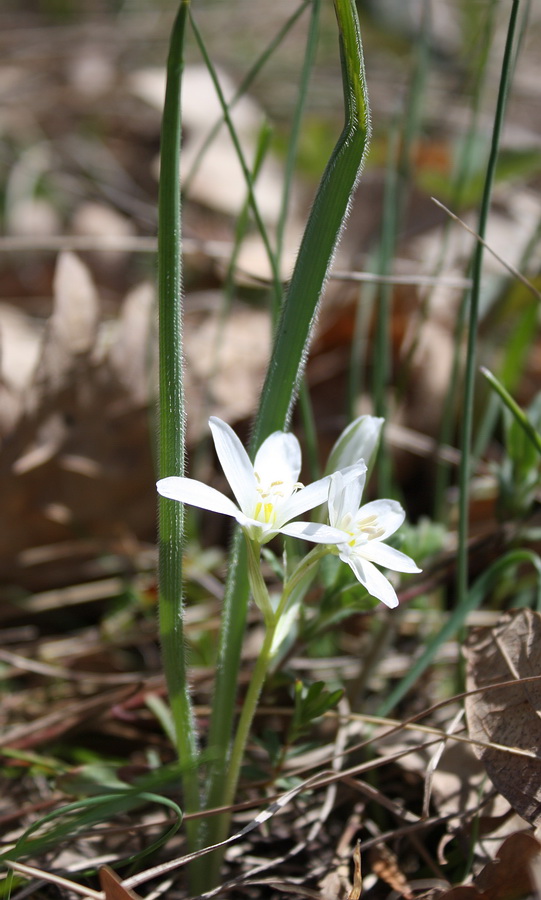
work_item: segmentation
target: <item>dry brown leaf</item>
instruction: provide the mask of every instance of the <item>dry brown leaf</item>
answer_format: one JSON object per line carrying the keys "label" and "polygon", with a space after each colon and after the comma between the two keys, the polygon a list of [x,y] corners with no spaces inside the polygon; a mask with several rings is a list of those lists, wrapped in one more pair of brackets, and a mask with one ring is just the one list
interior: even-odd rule
{"label": "dry brown leaf", "polygon": [[[0,303],[0,363],[1,381],[9,388],[14,391],[25,391],[32,377],[39,356],[41,331],[40,327],[27,315],[15,306],[5,303]],[[5,433],[5,428],[0,424],[0,433]],[[4,416],[4,410],[0,406],[0,415]]]}
{"label": "dry brown leaf", "polygon": [[[128,238],[134,235],[135,231],[132,221],[113,208],[102,203],[90,202],[85,202],[77,208],[72,221],[72,230],[74,234],[97,237],[98,239],[107,236],[112,243],[118,244],[122,238]],[[109,247],[104,250],[94,250],[89,258],[103,270],[110,271],[127,258],[127,251],[121,248],[113,250]]]}
{"label": "dry brown leaf", "polygon": [[532,833],[517,832],[506,839],[498,850],[496,858],[486,865],[475,880],[474,884],[455,887],[438,895],[438,900],[518,900],[529,895],[535,888],[532,869],[541,859],[541,845]]}
{"label": "dry brown leaf", "polygon": [[532,833],[524,832],[518,832],[508,837],[503,843],[498,851],[496,858],[483,869],[475,881],[476,886],[485,893],[489,895],[490,900],[513,900],[531,892],[534,887],[530,873],[532,862],[541,860],[541,845]]}
{"label": "dry brown leaf", "polygon": [[399,865],[398,859],[394,853],[384,844],[379,844],[372,848],[370,852],[370,865],[374,874],[407,900],[412,897],[407,880]]}
{"label": "dry brown leaf", "polygon": [[[225,125],[221,125],[215,138],[202,155],[202,148],[213,124],[220,121],[223,112],[214,86],[205,65],[187,65],[184,71],[185,96],[183,102],[183,121],[184,137],[181,167],[183,174],[191,173],[189,191],[190,198],[213,209],[237,215],[246,197],[246,184],[236,151]],[[244,94],[231,107],[230,114],[246,158],[249,162],[255,158],[258,137],[265,114],[255,100]],[[260,213],[268,224],[276,223],[279,215],[279,202],[282,177],[279,164],[272,153],[268,153],[258,173],[254,191]],[[132,73],[128,81],[129,88],[133,93],[161,111],[165,89],[165,69],[146,68]],[[230,102],[237,91],[237,86],[227,72],[218,67],[217,74],[226,100]]]}
{"label": "dry brown leaf", "polygon": [[[95,558],[113,552],[123,563],[138,542],[155,540],[155,481],[149,426],[148,404],[153,382],[154,300],[152,287],[145,283],[127,295],[117,319],[99,323],[98,293],[86,267],[72,254],[63,254],[58,261],[53,314],[44,329],[37,333],[34,371],[22,388],[3,383],[0,371],[0,496],[0,582],[39,591],[96,577]],[[186,389],[189,442],[208,434],[206,408],[232,423],[251,415],[264,374],[270,343],[269,319],[263,312],[235,304],[222,328],[221,298],[212,294],[211,303],[201,304],[201,295],[192,296],[186,320]],[[60,545],[72,550],[60,560],[55,551]],[[16,610],[2,610],[1,615],[18,614]]]}
{"label": "dry brown leaf", "polygon": [[354,871],[353,886],[349,892],[347,900],[357,900],[361,897],[362,889],[361,860],[359,841],[356,846],[353,853]]}
{"label": "dry brown leaf", "polygon": [[[116,333],[116,342],[99,342],[97,293],[86,268],[71,254],[63,254],[58,263],[55,284],[54,311],[43,334],[34,379],[18,393],[13,393],[14,412],[2,422],[0,457],[0,582],[43,588],[81,579],[81,564],[88,556],[87,549],[73,554],[74,573],[65,560],[56,562],[53,552],[37,566],[28,562],[27,550],[71,543],[82,536],[99,542],[100,552],[122,545],[132,535],[147,541],[154,536],[155,497],[153,487],[154,477],[149,437],[146,384],[151,308],[150,288],[144,287],[127,299]],[[4,394],[9,388],[0,384]]]}
{"label": "dry brown leaf", "polygon": [[[481,687],[517,680],[517,684],[476,693],[466,698],[466,711],[470,736],[474,739],[529,751],[538,755],[541,745],[541,682],[518,683],[519,679],[541,674],[541,615],[528,609],[505,612],[496,627],[472,629],[464,649],[467,665],[467,689],[473,691]],[[476,746],[475,751],[483,763],[493,784],[519,814],[533,825],[541,822],[541,758],[511,755],[503,750]]]}
{"label": "dry brown leaf", "polygon": [[36,380],[58,388],[65,380],[73,359],[87,354],[95,344],[99,320],[99,309],[97,292],[88,269],[74,253],[64,252],[59,256],[56,268],[54,282],[54,305],[53,312],[48,324],[49,333],[43,344],[42,355],[37,367]]}
{"label": "dry brown leaf", "polygon": [[109,359],[120,383],[130,391],[131,397],[142,405],[146,404],[152,391],[152,385],[158,382],[152,379],[152,361],[157,359],[157,352],[152,343],[153,339],[155,308],[155,294],[153,286],[144,282],[128,294],[123,303],[118,322],[118,332],[109,354]]}
{"label": "dry brown leaf", "polygon": [[99,875],[100,885],[105,895],[105,900],[140,900],[140,896],[134,892],[125,888],[116,874],[107,866],[102,866],[99,871]]}
{"label": "dry brown leaf", "polygon": [[[264,377],[271,341],[270,323],[266,313],[235,302],[224,321],[222,310],[215,303],[212,309],[213,294],[192,294],[190,307],[186,319],[185,351],[186,357],[185,389],[190,411],[187,422],[188,442],[198,439],[203,434],[207,434],[207,410],[211,409],[214,414],[231,423],[251,415],[257,404],[257,400]],[[197,303],[200,307],[207,303],[207,311],[202,319],[197,309]]]}

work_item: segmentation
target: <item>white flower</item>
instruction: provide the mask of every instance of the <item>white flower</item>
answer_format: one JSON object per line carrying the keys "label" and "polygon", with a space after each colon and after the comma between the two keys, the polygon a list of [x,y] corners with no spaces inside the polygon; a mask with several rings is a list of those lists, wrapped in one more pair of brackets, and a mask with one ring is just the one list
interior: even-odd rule
{"label": "white flower", "polygon": [[318,543],[331,544],[343,539],[343,534],[330,526],[309,522],[290,522],[294,518],[326,501],[329,489],[329,476],[305,487],[298,482],[301,466],[301,452],[298,440],[291,433],[277,432],[270,435],[259,448],[253,465],[239,439],[230,427],[219,418],[211,417],[209,421],[218,458],[237,501],[238,506],[224,494],[206,484],[190,478],[173,476],[162,479],[157,483],[158,492],[164,497],[236,518],[249,539],[261,544],[266,543],[279,533],[301,538]]}
{"label": "white flower", "polygon": [[362,415],[349,424],[341,434],[335,443],[330,453],[325,472],[329,474],[355,464],[358,460],[363,459],[369,473],[378,446],[384,419],[367,415]]}
{"label": "white flower", "polygon": [[337,545],[336,550],[340,558],[350,566],[359,582],[364,585],[368,592],[391,608],[398,606],[397,594],[389,581],[377,568],[374,563],[387,569],[410,573],[421,571],[410,557],[384,543],[385,539],[395,532],[404,521],[405,513],[400,504],[393,500],[377,500],[360,506],[366,475],[354,478],[341,472],[332,474],[328,501],[330,525],[347,533],[349,539]]}

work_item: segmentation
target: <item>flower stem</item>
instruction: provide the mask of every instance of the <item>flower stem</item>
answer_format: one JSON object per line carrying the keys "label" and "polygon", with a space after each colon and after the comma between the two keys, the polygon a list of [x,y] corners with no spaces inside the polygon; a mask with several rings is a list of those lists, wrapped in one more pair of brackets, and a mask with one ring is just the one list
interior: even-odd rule
{"label": "flower stem", "polygon": [[278,618],[273,609],[267,589],[261,572],[260,557],[260,545],[246,538],[248,554],[248,575],[253,598],[255,603],[262,612],[267,630],[275,627]]}
{"label": "flower stem", "polygon": [[[232,803],[235,795],[239,775],[244,755],[245,748],[261,691],[264,683],[271,656],[271,650],[276,628],[276,623],[266,628],[264,641],[255,664],[250,683],[244,702],[236,732],[231,755],[224,793],[224,802],[227,806]],[[227,825],[224,820],[224,838]]]}
{"label": "flower stem", "polygon": [[320,560],[322,557],[332,551],[328,545],[316,545],[300,562],[289,579],[285,583],[281,598],[275,614],[277,623],[285,611],[291,595],[308,573]]}
{"label": "flower stem", "polygon": [[[243,705],[220,793],[220,805],[229,806],[233,803],[245,750],[252,723],[271,658],[271,652],[278,619],[273,610],[270,598],[260,568],[260,546],[246,538],[248,565],[248,574],[253,598],[263,615],[265,623],[265,637],[253,671],[249,687]],[[226,811],[217,818],[212,835],[212,842],[217,843],[226,839],[231,817],[230,812]],[[217,878],[223,857],[224,848],[218,848],[208,859],[209,870],[211,874],[211,883]]]}
{"label": "flower stem", "polygon": [[[229,807],[234,801],[246,745],[271,658],[271,651],[276,627],[276,623],[265,629],[265,637],[255,665],[250,683],[243,705],[235,736],[222,791],[222,804]],[[217,818],[215,830],[213,832],[213,841],[217,843],[226,839],[231,819],[230,811],[225,811]],[[218,848],[207,859],[212,874],[210,880],[217,879],[223,858],[225,848]]]}
{"label": "flower stem", "polygon": [[[246,539],[248,554],[248,570],[252,594],[265,619],[265,637],[254,667],[249,687],[244,700],[233,744],[222,794],[222,804],[228,806],[233,803],[246,746],[259,699],[272,658],[273,644],[278,623],[294,590],[308,573],[330,549],[325,545],[318,545],[302,560],[286,583],[277,610],[273,611],[268,591],[261,572],[259,555],[260,546]],[[224,840],[227,835],[231,815],[226,812],[220,816],[220,821],[214,838],[216,842]],[[213,856],[213,865],[217,866],[221,863],[222,855],[219,849]]]}

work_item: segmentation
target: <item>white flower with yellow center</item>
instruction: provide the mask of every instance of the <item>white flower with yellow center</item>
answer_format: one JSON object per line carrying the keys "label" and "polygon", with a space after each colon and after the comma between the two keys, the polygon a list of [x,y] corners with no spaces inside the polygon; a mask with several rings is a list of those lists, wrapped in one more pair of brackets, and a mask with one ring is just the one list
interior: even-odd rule
{"label": "white flower with yellow center", "polygon": [[230,427],[219,418],[211,417],[209,421],[218,458],[238,505],[221,492],[197,480],[175,476],[163,478],[157,484],[158,492],[164,497],[236,518],[249,539],[259,544],[264,544],[280,533],[323,544],[332,544],[344,539],[341,532],[329,526],[310,522],[291,522],[294,518],[326,501],[329,489],[330,476],[304,487],[299,481],[301,466],[301,452],[298,440],[291,433],[277,432],[270,435],[259,448],[253,464],[239,439]]}
{"label": "white flower with yellow center", "polygon": [[384,543],[385,539],[394,533],[404,521],[405,514],[401,505],[395,500],[376,500],[360,506],[365,480],[365,473],[353,478],[348,474],[337,472],[332,475],[328,501],[330,525],[346,534],[349,538],[337,544],[336,551],[341,559],[350,566],[359,582],[365,587],[369,594],[375,597],[391,608],[398,606],[398,598],[390,581],[376,568],[376,564],[388,569],[406,573],[416,573],[421,571],[410,557]]}

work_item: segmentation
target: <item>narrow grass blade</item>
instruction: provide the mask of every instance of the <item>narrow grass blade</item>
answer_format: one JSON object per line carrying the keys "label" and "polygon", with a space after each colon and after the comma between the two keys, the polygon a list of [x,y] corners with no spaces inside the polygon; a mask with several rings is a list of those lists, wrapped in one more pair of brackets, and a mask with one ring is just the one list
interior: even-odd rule
{"label": "narrow grass blade", "polygon": [[258,230],[264,245],[272,274],[272,278],[274,298],[274,307],[277,307],[282,290],[276,255],[271,246],[268,231],[262,218],[254,191],[254,176],[248,165],[240,140],[229,112],[229,108],[224,96],[216,70],[209,55],[202,35],[192,15],[190,22],[201,53],[213,83],[219,101],[221,106],[224,120],[227,127],[241,167],[247,187],[250,207]]}
{"label": "narrow grass blade", "polygon": [[[167,83],[163,116],[159,200],[158,268],[159,320],[159,477],[183,474],[185,445],[184,424],[184,402],[182,382],[182,283],[179,163],[181,127],[181,79],[183,67],[183,47],[190,0],[182,0],[173,28],[167,65]],[[183,505],[161,497],[159,503],[159,623],[163,662],[174,724],[177,751],[187,769],[183,781],[186,809],[191,812],[198,810],[200,802],[197,775],[198,752],[195,725],[187,679],[183,629],[182,594]]]}
{"label": "narrow grass blade", "polygon": [[[382,231],[380,240],[378,272],[385,277],[392,273],[399,231],[412,181],[412,150],[420,130],[429,56],[429,41],[431,22],[429,2],[423,0],[422,25],[417,46],[416,60],[409,88],[403,128],[400,128],[398,114],[390,129],[384,199]],[[391,377],[391,329],[393,290],[391,283],[381,283],[378,294],[373,357],[373,406],[375,416],[387,418],[387,399]],[[376,468],[378,489],[381,496],[392,496],[391,473],[391,458],[383,438]]]}
{"label": "narrow grass blade", "polygon": [[297,155],[302,121],[306,104],[310,76],[313,66],[317,44],[321,4],[321,0],[312,0],[310,21],[303,65],[299,81],[297,100],[293,116],[291,130],[289,137],[284,176],[281,205],[277,228],[276,247],[276,254],[279,266],[282,254],[285,228],[288,214],[291,189]]}
{"label": "narrow grass blade", "polygon": [[[462,208],[466,191],[472,175],[475,144],[477,139],[483,99],[486,85],[489,79],[489,51],[493,44],[497,6],[497,0],[490,1],[482,27],[483,40],[480,44],[480,56],[469,53],[469,59],[478,59],[474,75],[472,93],[472,101],[469,125],[460,150],[452,182],[452,207],[458,211]],[[460,306],[454,331],[454,356],[449,381],[449,386],[443,406],[439,439],[440,446],[453,444],[453,432],[454,416],[459,388],[463,339],[466,316],[466,295]],[[441,519],[445,506],[445,495],[450,479],[450,470],[448,464],[439,458],[436,469],[436,479],[434,493],[434,518]],[[448,248],[451,235],[450,220],[446,220],[439,257],[434,268],[434,274],[441,272]],[[470,9],[469,14],[473,15],[477,11]],[[472,33],[478,33],[473,28]]]}
{"label": "narrow grass blade", "polygon": [[81,833],[86,833],[96,826],[104,826],[115,816],[143,807],[149,803],[161,805],[169,809],[174,813],[175,821],[167,827],[162,835],[153,841],[142,851],[128,856],[123,862],[133,862],[151,854],[170,839],[182,824],[182,813],[179,807],[171,798],[135,789],[98,796],[87,797],[54,810],[33,823],[16,842],[15,846],[2,855],[2,860],[18,860],[30,856],[36,857],[68,840],[75,840]]}
{"label": "narrow grass blade", "polygon": [[[457,575],[457,601],[459,608],[465,601],[468,589],[468,580],[469,484],[471,465],[471,448],[473,424],[477,329],[484,246],[479,240],[475,247],[472,269],[472,288],[470,298],[468,334],[462,418],[461,458],[459,472],[459,509]],[[485,236],[500,140],[512,67],[513,49],[520,0],[513,0],[510,16],[504,53],[488,163],[477,231],[482,240]]]}
{"label": "narrow grass blade", "polygon": [[[257,76],[263,68],[265,64],[285,38],[312,0],[304,0],[274,36],[244,77],[234,95],[226,106],[229,113],[237,103],[246,93]],[[224,119],[223,114],[212,126],[202,145],[201,150],[191,169],[184,179],[184,183],[182,187],[184,193],[188,194],[193,179],[196,174],[208,148],[216,137]]]}
{"label": "narrow grass blade", "polygon": [[541,454],[541,436],[537,431],[530,421],[528,417],[501,383],[487,368],[481,367],[482,373],[521,427],[539,454]]}

